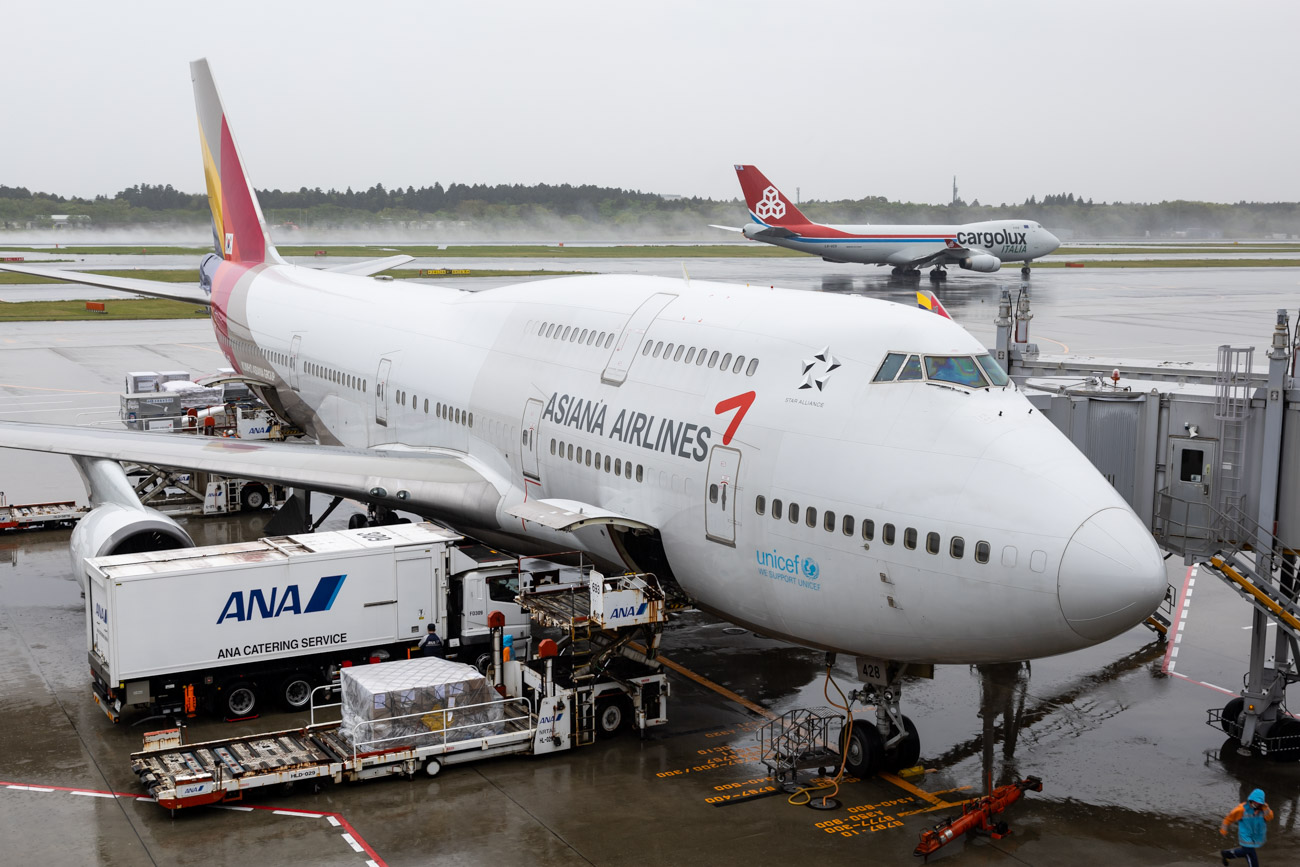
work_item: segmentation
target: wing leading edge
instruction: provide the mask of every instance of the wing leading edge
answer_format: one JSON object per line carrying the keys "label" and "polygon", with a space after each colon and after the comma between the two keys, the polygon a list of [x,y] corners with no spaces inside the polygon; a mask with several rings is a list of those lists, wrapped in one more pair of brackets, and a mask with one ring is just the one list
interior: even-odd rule
{"label": "wing leading edge", "polygon": [[210,306],[210,297],[195,284],[174,284],[166,282],[104,275],[68,270],[4,264],[0,266],[0,271],[4,271],[128,292],[148,296]]}
{"label": "wing leading edge", "polygon": [[272,482],[377,503],[413,512],[455,516],[477,526],[492,527],[498,523],[498,511],[512,485],[462,453],[447,450],[387,449],[353,449],[312,444],[257,441],[173,434],[155,434],[15,422],[0,422],[0,448],[94,457],[218,473],[224,475]]}

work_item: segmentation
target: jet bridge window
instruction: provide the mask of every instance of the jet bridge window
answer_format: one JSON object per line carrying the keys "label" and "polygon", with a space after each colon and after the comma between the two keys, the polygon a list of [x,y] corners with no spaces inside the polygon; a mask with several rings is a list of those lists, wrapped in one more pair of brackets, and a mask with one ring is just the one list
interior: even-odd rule
{"label": "jet bridge window", "polygon": [[973,388],[983,388],[988,386],[988,381],[973,358],[966,356],[925,356],[926,372],[930,380],[949,382]]}
{"label": "jet bridge window", "polygon": [[1180,480],[1186,482],[1203,483],[1204,451],[1200,449],[1184,448],[1181,453],[1179,474]]}

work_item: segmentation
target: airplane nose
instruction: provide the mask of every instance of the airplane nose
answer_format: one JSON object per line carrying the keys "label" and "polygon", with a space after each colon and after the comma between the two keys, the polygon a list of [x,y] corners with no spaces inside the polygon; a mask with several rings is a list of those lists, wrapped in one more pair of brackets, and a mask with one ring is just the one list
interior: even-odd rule
{"label": "airplane nose", "polygon": [[1044,231],[1045,239],[1045,251],[1040,255],[1047,255],[1057,250],[1061,245],[1060,239],[1050,232]]}
{"label": "airplane nose", "polygon": [[1082,637],[1095,641],[1108,639],[1139,623],[1153,612],[1163,599],[1167,586],[1166,572],[1162,555],[1152,536],[1131,511],[1114,507],[1101,510],[1082,523],[1068,542],[1063,554],[1058,575],[1058,600],[1068,625]]}

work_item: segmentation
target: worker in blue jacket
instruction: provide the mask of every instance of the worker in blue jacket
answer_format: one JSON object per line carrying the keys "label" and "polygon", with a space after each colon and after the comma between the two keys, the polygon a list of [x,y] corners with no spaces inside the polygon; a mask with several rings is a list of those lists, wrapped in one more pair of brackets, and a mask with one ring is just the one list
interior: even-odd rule
{"label": "worker in blue jacket", "polygon": [[1229,850],[1221,850],[1222,864],[1227,867],[1229,859],[1245,858],[1249,867],[1259,867],[1260,862],[1256,850],[1264,845],[1267,833],[1266,822],[1273,818],[1273,812],[1266,803],[1264,790],[1257,788],[1251,792],[1246,801],[1236,806],[1224,819],[1221,825],[1220,833],[1224,836],[1228,835],[1230,825],[1236,824],[1238,828],[1239,847]]}
{"label": "worker in blue jacket", "polygon": [[435,625],[431,623],[427,625],[427,633],[421,640],[418,645],[422,657],[430,657],[445,658],[445,648],[442,639],[437,635]]}

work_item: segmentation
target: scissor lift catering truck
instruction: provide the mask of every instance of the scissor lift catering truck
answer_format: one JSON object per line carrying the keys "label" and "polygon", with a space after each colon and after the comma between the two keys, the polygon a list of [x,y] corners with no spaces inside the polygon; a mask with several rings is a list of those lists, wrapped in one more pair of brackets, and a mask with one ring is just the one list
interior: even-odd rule
{"label": "scissor lift catering truck", "polygon": [[[665,611],[662,594],[651,576],[630,575],[607,578],[592,570],[587,588],[543,588],[521,592],[519,601],[531,611],[546,609],[546,622],[569,631],[568,641],[541,640],[535,659],[510,658],[503,647],[504,617],[494,610],[490,616],[495,659],[486,679],[471,666],[459,665],[450,671],[442,660],[423,659],[386,663],[350,670],[344,677],[408,685],[416,682],[403,679],[407,670],[432,664],[440,672],[436,686],[410,686],[385,695],[427,694],[428,704],[406,713],[366,719],[372,707],[393,705],[372,700],[377,693],[350,689],[345,681],[341,704],[312,704],[312,723],[304,728],[184,745],[180,728],[145,734],[143,751],[131,755],[132,767],[153,799],[170,810],[240,800],[251,790],[306,780],[344,782],[391,776],[437,775],[444,766],[507,755],[544,755],[591,743],[632,723],[640,732],[665,723],[669,685],[656,657]],[[317,724],[316,714],[341,706],[343,721]],[[634,636],[645,644],[631,646]]]}
{"label": "scissor lift catering truck", "polygon": [[314,687],[336,682],[341,667],[408,657],[432,623],[451,657],[485,669],[492,658],[487,612],[500,610],[515,650],[526,655],[531,632],[528,612],[514,600],[522,588],[562,587],[587,580],[583,570],[542,560],[501,554],[427,522],[260,539],[251,542],[85,559],[86,631],[94,699],[114,722],[133,709],[182,719],[205,709],[231,720],[257,716],[265,704],[276,703],[288,711],[307,711]]}

